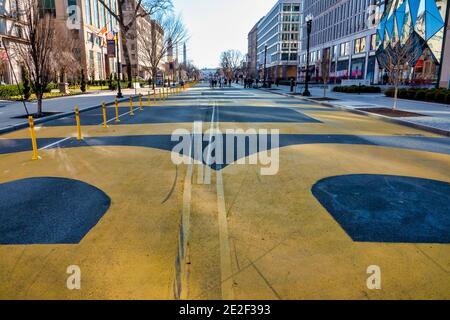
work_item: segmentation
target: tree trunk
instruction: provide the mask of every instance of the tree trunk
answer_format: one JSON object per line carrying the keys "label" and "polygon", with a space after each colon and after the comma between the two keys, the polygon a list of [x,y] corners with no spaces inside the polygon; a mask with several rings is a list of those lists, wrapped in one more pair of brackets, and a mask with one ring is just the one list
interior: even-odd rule
{"label": "tree trunk", "polygon": [[153,84],[153,88],[154,92],[156,90],[157,74],[157,68],[153,68],[152,71]]}
{"label": "tree trunk", "polygon": [[395,86],[394,101],[393,110],[396,110],[397,109],[398,97],[398,83],[396,83]]}
{"label": "tree trunk", "polygon": [[125,59],[126,68],[128,84],[128,88],[132,88],[132,69],[130,55],[127,44],[127,40],[125,36],[123,36],[126,33],[122,32],[122,37],[121,39],[124,59]]}
{"label": "tree trunk", "polygon": [[43,114],[43,106],[42,101],[43,103],[43,94],[41,93],[37,93],[37,117],[41,117]]}

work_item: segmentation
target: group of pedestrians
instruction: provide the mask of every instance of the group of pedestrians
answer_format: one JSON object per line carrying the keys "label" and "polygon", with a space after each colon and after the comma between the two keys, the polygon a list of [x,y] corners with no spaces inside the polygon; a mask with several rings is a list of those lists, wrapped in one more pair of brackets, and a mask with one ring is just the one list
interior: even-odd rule
{"label": "group of pedestrians", "polygon": [[210,78],[210,86],[211,88],[215,88],[219,86],[221,88],[228,87],[226,86],[231,87],[232,83],[232,79],[221,78],[217,79],[216,78],[212,78],[211,80]]}
{"label": "group of pedestrians", "polygon": [[244,81],[244,88],[253,88],[253,85],[255,82],[257,87],[259,84],[259,79],[254,80],[253,78],[245,78]]}

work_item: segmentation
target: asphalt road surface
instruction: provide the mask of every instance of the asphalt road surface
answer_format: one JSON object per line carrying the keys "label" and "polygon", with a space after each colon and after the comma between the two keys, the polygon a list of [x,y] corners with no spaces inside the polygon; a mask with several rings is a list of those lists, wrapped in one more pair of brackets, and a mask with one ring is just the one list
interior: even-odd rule
{"label": "asphalt road surface", "polygon": [[[108,126],[103,128],[101,109],[81,114],[83,141],[77,141],[74,117],[52,121],[36,128],[40,159],[33,162],[28,129],[0,135],[0,298],[19,299],[411,299],[450,299],[450,139],[445,137],[271,93],[237,87],[213,89],[201,84],[165,100],[150,103],[144,98],[142,112],[136,98],[133,105],[134,116],[130,115],[128,102],[120,105],[120,122],[116,124],[114,106],[107,109]],[[68,290],[69,266],[79,267],[81,289]],[[380,272],[379,289],[367,284],[374,265]]]}

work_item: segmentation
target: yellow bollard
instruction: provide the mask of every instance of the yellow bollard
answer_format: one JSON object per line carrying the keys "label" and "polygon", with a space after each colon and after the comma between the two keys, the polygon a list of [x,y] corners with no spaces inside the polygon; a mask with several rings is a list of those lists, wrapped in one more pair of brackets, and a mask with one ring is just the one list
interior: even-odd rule
{"label": "yellow bollard", "polygon": [[115,99],[115,114],[116,112],[115,122],[118,123],[120,122],[119,115],[119,108],[118,101],[119,100]]}
{"label": "yellow bollard", "polygon": [[142,94],[139,95],[140,105],[140,111],[144,110],[143,109],[143,105]]}
{"label": "yellow bollard", "polygon": [[77,130],[77,140],[79,141],[83,139],[82,137],[81,128],[80,116],[78,106],[76,106],[75,109],[76,122]]}
{"label": "yellow bollard", "polygon": [[162,99],[161,89],[159,89],[158,91],[159,97],[160,102]]}
{"label": "yellow bollard", "polygon": [[151,95],[149,90],[148,92],[148,103],[150,107],[151,105]]}
{"label": "yellow bollard", "polygon": [[39,159],[38,155],[38,151],[36,137],[34,126],[34,121],[32,116],[29,116],[28,118],[29,122],[29,126],[30,134],[32,142],[33,155],[32,160],[37,160]]}
{"label": "yellow bollard", "polygon": [[134,116],[133,105],[133,99],[134,98],[130,97],[130,115],[133,116]]}
{"label": "yellow bollard", "polygon": [[102,104],[103,121],[103,128],[107,128],[107,117],[106,108],[106,104],[104,101]]}
{"label": "yellow bollard", "polygon": [[153,92],[153,97],[154,103],[156,106],[156,87]]}

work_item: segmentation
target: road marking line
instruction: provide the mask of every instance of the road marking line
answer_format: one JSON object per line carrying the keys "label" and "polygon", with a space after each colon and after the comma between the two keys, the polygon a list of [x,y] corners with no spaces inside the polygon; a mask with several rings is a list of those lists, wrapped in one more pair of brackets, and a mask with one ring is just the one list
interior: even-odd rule
{"label": "road marking line", "polygon": [[211,170],[212,170],[209,164],[211,155],[211,149],[212,139],[213,135],[211,134],[213,130],[214,128],[215,130],[215,120],[214,122],[217,105],[215,100],[214,102],[213,100],[213,109],[212,116],[210,124],[210,129],[209,127],[210,134],[208,143],[207,156],[205,167],[205,172],[203,182],[203,184],[208,185],[212,184],[211,183]]}
{"label": "road marking line", "polygon": [[[219,234],[220,257],[221,271],[221,284],[222,300],[234,300],[232,269],[231,254],[228,229],[228,224],[226,207],[225,202],[224,186],[222,172],[220,167],[220,170],[216,170],[216,184],[218,216]],[[217,116],[215,122],[215,127],[219,130],[219,116]]]}
{"label": "road marking line", "polygon": [[[178,255],[175,261],[176,265],[178,263],[180,264],[175,266],[175,271],[180,270],[179,274],[176,274],[174,287],[176,299],[187,300],[188,296],[188,288],[190,256],[189,247],[190,222],[192,191],[193,161],[190,161],[188,165],[183,187],[183,202],[180,229]],[[191,144],[189,153],[189,157],[192,157],[192,152],[193,144],[192,146],[193,133],[191,136]],[[178,279],[182,283],[177,283]]]}
{"label": "road marking line", "polygon": [[221,170],[217,170],[217,196],[218,212],[219,234],[220,249],[221,269],[222,293],[222,300],[234,300],[232,271],[231,254],[230,246],[229,242],[228,225],[225,203],[223,180],[223,178]]}

